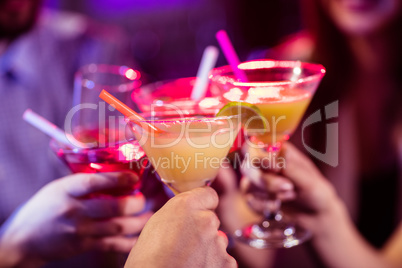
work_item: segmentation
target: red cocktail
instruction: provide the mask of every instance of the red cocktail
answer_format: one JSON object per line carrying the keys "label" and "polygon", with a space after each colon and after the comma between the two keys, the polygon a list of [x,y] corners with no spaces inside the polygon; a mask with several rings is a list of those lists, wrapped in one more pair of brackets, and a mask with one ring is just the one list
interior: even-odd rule
{"label": "red cocktail", "polygon": [[[93,144],[99,145],[91,148],[70,148],[51,139],[50,146],[59,158],[63,160],[73,173],[90,173],[122,171],[129,171],[137,174],[140,180],[149,164],[145,154],[135,139],[126,140],[122,140],[115,142],[109,142],[109,140],[115,140],[116,131],[102,131],[104,132],[94,131],[81,133],[80,141],[84,140]],[[131,194],[141,186],[139,182],[129,189],[114,189],[101,193],[105,195],[126,195]],[[102,135],[107,132],[110,135]]]}

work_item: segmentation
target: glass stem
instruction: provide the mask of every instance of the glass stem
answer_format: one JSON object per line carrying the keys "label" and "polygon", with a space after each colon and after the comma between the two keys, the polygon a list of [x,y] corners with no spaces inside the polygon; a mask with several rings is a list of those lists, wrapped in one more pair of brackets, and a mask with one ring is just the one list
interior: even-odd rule
{"label": "glass stem", "polygon": [[265,210],[264,208],[263,214],[266,220],[275,220],[276,216],[280,213],[281,202],[279,199],[275,198],[274,199],[270,199],[266,200]]}

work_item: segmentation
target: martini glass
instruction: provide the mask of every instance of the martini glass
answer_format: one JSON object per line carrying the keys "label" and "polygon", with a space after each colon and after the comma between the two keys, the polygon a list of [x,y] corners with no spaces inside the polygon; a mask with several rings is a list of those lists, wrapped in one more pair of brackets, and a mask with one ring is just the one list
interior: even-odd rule
{"label": "martini glass", "polygon": [[[69,168],[74,173],[92,173],[122,171],[130,171],[136,173],[141,178],[144,176],[149,164],[144,152],[136,140],[132,140],[119,143],[114,143],[104,147],[88,148],[71,148],[52,139],[50,142],[50,146],[53,151]],[[139,182],[132,186],[132,188],[117,188],[92,194],[92,196],[102,197],[115,196],[122,196],[134,194],[140,188],[142,180],[140,178]]]}
{"label": "martini glass", "polygon": [[[165,80],[147,84],[133,90],[132,95],[132,99],[137,105],[142,112],[153,114],[161,112],[175,114],[180,117],[186,115],[190,116],[198,113],[207,116],[213,117],[223,106],[223,102],[221,101],[219,96],[213,96],[208,85],[206,92],[204,97],[198,100],[191,99],[191,97],[197,77],[186,77],[184,78]],[[240,132],[230,150],[230,153],[240,149],[241,143],[243,137],[242,132]]]}
{"label": "martini glass", "polygon": [[[134,134],[163,183],[169,187],[175,194],[190,190],[194,188],[209,185],[213,182],[235,139],[240,128],[239,116],[228,116],[216,117],[200,112],[192,112],[188,111],[180,116],[177,112],[165,111],[160,112],[152,113],[150,117],[145,114],[141,114],[147,120],[141,120],[131,119],[130,124]],[[158,131],[150,127],[143,127],[153,125]]]}
{"label": "martini glass", "polygon": [[196,82],[197,77],[188,77],[184,78],[160,81],[142,86],[133,90],[132,97],[133,100],[142,112],[148,112],[172,110],[190,111],[201,112],[207,110],[214,114],[223,106],[218,97],[212,97],[211,93],[208,89],[205,97],[199,100],[192,100],[191,97],[192,91]]}
{"label": "martini glass", "polygon": [[[124,66],[101,64],[90,64],[81,67],[75,74],[74,81],[74,88],[73,107],[67,116],[65,127],[66,132],[73,134],[76,139],[90,147],[101,147],[108,143],[118,142],[131,135],[130,131],[126,131],[124,117],[112,107],[99,100],[99,94],[103,89],[107,90],[123,101],[129,106],[134,108],[135,106],[130,97],[133,90],[141,85],[141,76],[140,72],[131,68]],[[96,140],[92,141],[93,137]]]}
{"label": "martini glass", "polygon": [[[135,140],[122,115],[112,107],[99,100],[99,94],[102,89],[107,89],[133,107],[130,96],[135,87],[141,86],[140,72],[125,66],[102,64],[90,64],[81,67],[75,74],[74,81],[74,97],[73,106],[66,118],[65,123],[66,132],[70,134],[78,141],[86,146],[85,148],[71,148],[55,141],[50,142],[51,148],[70,169],[74,173],[91,173],[121,171],[132,171],[141,177],[147,164],[145,154]],[[121,196],[131,194],[139,188],[140,182],[129,189],[118,189],[100,193],[99,195]]]}
{"label": "martini glass", "polygon": [[[263,150],[263,156],[268,154],[270,163],[274,163],[283,142],[287,140],[297,127],[319,84],[325,73],[323,65],[293,61],[257,60],[242,63],[237,66],[247,76],[247,81],[237,79],[230,66],[216,68],[210,73],[211,90],[216,96],[220,96],[223,102],[236,101],[245,102],[255,105],[260,111],[265,121],[265,127],[261,129],[245,129],[248,146],[254,150]],[[265,248],[292,247],[303,242],[311,236],[310,232],[304,229],[285,217],[280,209],[280,201],[273,195],[267,193],[261,189],[255,193],[253,200],[249,203],[256,211],[260,211],[264,216],[263,220],[236,231],[234,235],[237,239],[255,248]],[[255,183],[259,187],[264,184],[260,181]],[[245,161],[251,161],[246,156]]]}

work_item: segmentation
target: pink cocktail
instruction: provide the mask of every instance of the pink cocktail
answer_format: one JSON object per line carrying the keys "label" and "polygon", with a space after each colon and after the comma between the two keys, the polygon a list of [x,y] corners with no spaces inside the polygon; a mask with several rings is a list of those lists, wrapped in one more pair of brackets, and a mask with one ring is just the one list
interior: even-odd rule
{"label": "pink cocktail", "polygon": [[[135,139],[125,140],[109,143],[108,140],[110,139],[114,140],[115,131],[107,131],[108,135],[99,135],[99,131],[83,132],[80,140],[90,141],[92,145],[97,142],[98,146],[89,148],[71,148],[51,139],[50,146],[57,155],[70,169],[74,173],[84,173],[117,172],[128,171],[136,173],[141,179],[145,171],[149,164],[144,152]],[[106,192],[104,191],[100,194],[118,196],[131,194],[141,186],[140,181],[131,188],[111,189]]]}
{"label": "pink cocktail", "polygon": [[199,100],[191,100],[191,94],[197,78],[195,77],[189,77],[187,78],[181,78],[173,80],[161,81],[146,85],[135,89],[132,94],[132,98],[142,112],[164,111],[169,110],[176,110],[196,112],[208,110],[212,113],[218,111],[222,104],[217,97],[212,97],[210,92],[208,89],[205,96]]}

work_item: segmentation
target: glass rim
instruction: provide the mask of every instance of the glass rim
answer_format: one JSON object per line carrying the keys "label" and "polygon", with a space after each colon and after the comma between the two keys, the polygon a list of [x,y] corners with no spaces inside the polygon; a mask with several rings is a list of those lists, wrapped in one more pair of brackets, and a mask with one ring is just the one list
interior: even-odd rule
{"label": "glass rim", "polygon": [[[85,65],[81,66],[74,74],[74,81],[80,81],[82,86],[92,90],[100,91],[104,89],[111,92],[128,92],[142,85],[140,80],[141,74],[139,71],[125,65],[101,64],[93,63]],[[84,78],[85,74],[96,74],[94,73],[108,74],[120,76],[126,78],[127,82],[116,85],[110,85],[95,83],[91,89],[86,85],[87,79]],[[127,73],[130,72],[131,76]]]}
{"label": "glass rim", "polygon": [[[234,79],[226,79],[224,82],[235,85],[233,86],[246,87],[279,86],[284,85],[299,84],[307,82],[321,79],[325,75],[326,71],[325,67],[323,65],[316,63],[305,62],[294,60],[272,60],[260,59],[258,60],[253,60],[240,63],[237,67],[241,70],[256,70],[280,68],[293,68],[298,67],[302,69],[308,69],[316,72],[316,73],[293,81],[289,81],[285,80],[281,81],[270,81],[246,82],[238,81]],[[215,68],[211,70],[209,77],[210,81],[217,83],[219,83],[219,80],[223,77],[227,77],[229,72],[234,75],[232,68],[229,64],[224,66]],[[250,65],[255,65],[252,69]]]}
{"label": "glass rim", "polygon": [[141,89],[152,87],[159,88],[158,86],[161,85],[171,83],[177,81],[190,81],[195,80],[198,78],[195,76],[190,76],[188,77],[171,78],[160,80],[159,80],[148,83],[142,85],[136,89],[137,91]]}
{"label": "glass rim", "polygon": [[[238,115],[222,116],[207,116],[200,118],[195,118],[190,116],[192,115],[187,115],[183,117],[173,117],[170,119],[149,119],[143,120],[125,118],[128,123],[150,123],[159,124],[175,122],[176,123],[180,123],[201,122],[211,122],[234,119],[241,118],[241,114]],[[158,115],[152,115],[152,113],[146,113],[148,114],[152,117]],[[203,116],[203,115],[199,113],[195,113],[194,116],[198,115]],[[145,113],[139,113],[142,117]],[[160,112],[162,117],[164,113],[165,112]]]}
{"label": "glass rim", "polygon": [[96,147],[73,148],[69,147],[53,138],[50,139],[49,144],[50,148],[54,151],[56,152],[61,149],[63,150],[63,153],[71,153],[73,154],[82,153],[86,151],[89,152],[101,151],[106,150],[113,147],[117,145],[121,145],[127,143],[135,144],[135,142],[139,143],[138,142],[133,136],[132,138],[125,140],[117,141],[112,144],[112,146]]}
{"label": "glass rim", "polygon": [[[142,103],[146,103],[146,101],[142,101],[142,97],[150,97],[155,94],[157,95],[161,91],[161,87],[168,84],[177,82],[178,81],[189,82],[194,81],[198,78],[195,76],[191,76],[189,77],[171,78],[152,82],[141,85],[137,87],[132,91],[131,95],[131,99],[134,101]],[[191,96],[186,96],[188,97],[175,98],[175,100],[191,100]],[[196,103],[200,101],[192,101]]]}

